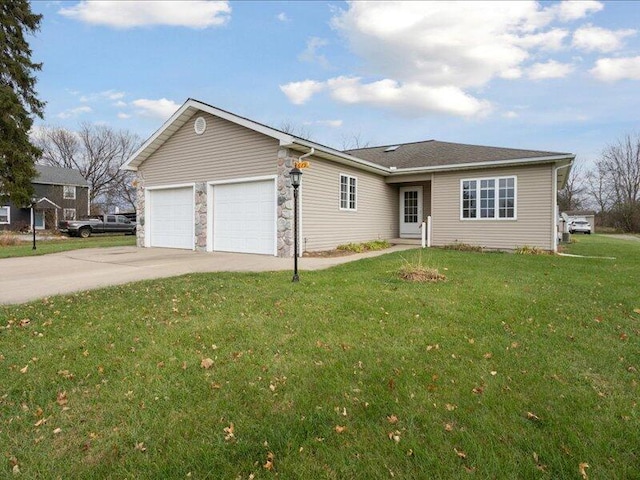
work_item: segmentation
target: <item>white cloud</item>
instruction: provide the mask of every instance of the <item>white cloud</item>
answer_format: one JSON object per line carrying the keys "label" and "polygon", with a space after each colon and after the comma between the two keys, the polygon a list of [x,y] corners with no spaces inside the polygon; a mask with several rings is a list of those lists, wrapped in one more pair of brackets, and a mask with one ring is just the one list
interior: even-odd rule
{"label": "white cloud", "polygon": [[329,127],[334,128],[338,128],[342,126],[343,124],[343,120],[339,119],[335,119],[337,120],[322,120],[310,121],[304,122],[304,125],[310,126],[313,125],[317,125]]}
{"label": "white cloud", "polygon": [[87,106],[82,106],[74,108],[65,110],[66,111],[60,112],[57,116],[58,118],[65,119],[76,117],[83,114],[87,113],[91,113],[92,111],[91,107]]}
{"label": "white cloud", "polygon": [[317,52],[319,48],[328,45],[329,42],[325,39],[317,37],[310,37],[307,41],[306,48],[298,57],[300,60],[310,62],[317,62],[325,68],[329,66],[329,63],[325,56]]}
{"label": "white cloud", "polygon": [[518,117],[519,116],[517,112],[513,111],[508,111],[502,114],[502,115],[504,118],[513,119]]}
{"label": "white cloud", "polygon": [[[548,52],[570,48],[571,32],[560,24],[581,19],[602,9],[603,3],[595,1],[551,3],[532,1],[490,2],[449,2],[353,1],[343,9],[336,9],[331,24],[347,42],[350,49],[359,60],[358,76],[350,72],[328,79],[313,79],[281,85],[281,89],[293,103],[302,104],[322,90],[328,90],[332,98],[342,103],[375,105],[416,114],[443,113],[462,116],[484,115],[491,110],[491,104],[479,94],[488,83],[497,78],[513,80],[525,77],[536,79],[565,77],[574,70],[575,66],[548,59]],[[317,40],[310,39],[300,59],[317,61],[318,49],[324,45]]]}
{"label": "white cloud", "polygon": [[623,47],[623,42],[624,38],[635,35],[637,30],[630,29],[618,30],[614,31],[590,25],[585,25],[574,32],[572,45],[576,48],[589,52],[612,52],[618,50]]}
{"label": "white cloud", "polygon": [[558,78],[563,78],[570,74],[574,69],[573,65],[561,63],[550,59],[548,62],[542,63],[535,63],[528,69],[527,73],[529,78],[535,80]]}
{"label": "white cloud", "polygon": [[290,20],[290,19],[285,12],[280,12],[276,17],[279,21],[284,22],[289,22]]}
{"label": "white cloud", "polygon": [[413,115],[426,112],[435,112],[463,116],[484,115],[492,109],[489,102],[476,99],[457,87],[451,86],[428,86],[416,82],[403,84],[391,79],[386,79],[368,83],[363,83],[359,77],[337,77],[327,81],[327,85],[333,98],[343,103],[352,104],[361,103],[381,107],[387,107],[400,110],[402,112]]}
{"label": "white cloud", "polygon": [[325,87],[325,83],[311,80],[304,80],[306,81],[292,82],[285,85],[278,86],[281,90],[293,104],[300,105],[305,103],[316,93],[322,91]]}
{"label": "white cloud", "polygon": [[125,93],[111,89],[100,92],[80,95],[79,100],[84,103],[99,101],[103,99],[114,100],[119,100],[125,97]]}
{"label": "white cloud", "polygon": [[69,18],[75,19],[89,24],[102,25],[118,28],[131,28],[143,26],[160,25],[179,26],[200,29],[225,25],[230,20],[231,8],[227,1],[207,1],[203,0],[181,1],[121,1],[115,0],[89,1],[83,0],[73,6],[60,9],[58,13]]}
{"label": "white cloud", "polygon": [[131,115],[123,112],[119,112],[117,115],[118,118],[121,119],[126,119],[131,118]]}
{"label": "white cloud", "polygon": [[162,98],[157,100],[145,99],[138,99],[131,102],[137,109],[137,113],[141,115],[163,119],[167,119],[181,106],[178,104],[165,98]]}
{"label": "white cloud", "polygon": [[127,103],[121,100],[119,100],[112,105],[119,108],[127,107]]}
{"label": "white cloud", "polygon": [[615,58],[604,58],[597,60],[596,65],[590,72],[596,79],[608,82],[612,82],[625,79],[636,80],[640,80],[640,56],[635,57]]}

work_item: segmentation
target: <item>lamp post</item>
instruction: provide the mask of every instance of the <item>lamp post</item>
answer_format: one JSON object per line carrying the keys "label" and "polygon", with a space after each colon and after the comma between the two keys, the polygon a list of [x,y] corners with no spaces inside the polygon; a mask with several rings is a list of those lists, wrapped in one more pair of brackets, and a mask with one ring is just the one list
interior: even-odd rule
{"label": "lamp post", "polygon": [[299,282],[298,269],[298,189],[301,183],[302,171],[295,166],[290,172],[291,184],[294,190],[293,192],[294,204],[294,273],[292,282]]}
{"label": "lamp post", "polygon": [[36,223],[35,214],[35,207],[37,200],[35,197],[31,199],[32,219],[32,227],[33,243],[32,250],[36,250],[36,231],[35,227]]}

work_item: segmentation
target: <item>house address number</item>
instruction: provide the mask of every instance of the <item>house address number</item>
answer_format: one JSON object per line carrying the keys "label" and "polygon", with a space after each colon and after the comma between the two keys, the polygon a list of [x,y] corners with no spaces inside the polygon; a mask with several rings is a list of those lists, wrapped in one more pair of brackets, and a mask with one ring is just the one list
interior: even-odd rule
{"label": "house address number", "polygon": [[299,169],[303,169],[310,168],[310,162],[308,161],[296,161],[294,164],[295,167]]}

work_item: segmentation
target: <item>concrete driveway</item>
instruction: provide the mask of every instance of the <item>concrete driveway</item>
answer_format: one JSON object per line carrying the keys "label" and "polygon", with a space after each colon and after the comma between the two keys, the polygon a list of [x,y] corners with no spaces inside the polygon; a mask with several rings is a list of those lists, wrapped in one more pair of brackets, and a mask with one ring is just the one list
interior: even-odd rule
{"label": "concrete driveway", "polygon": [[[251,272],[293,270],[293,260],[271,256],[217,252],[207,253],[173,249],[123,247],[84,249],[40,256],[0,259],[0,304],[17,304],[53,295],[69,293],[142,280],[176,276],[189,273],[200,272],[242,271]],[[383,251],[329,258],[303,258],[299,260],[300,271],[322,269],[343,263],[405,249],[415,248],[415,245],[396,245]]]}

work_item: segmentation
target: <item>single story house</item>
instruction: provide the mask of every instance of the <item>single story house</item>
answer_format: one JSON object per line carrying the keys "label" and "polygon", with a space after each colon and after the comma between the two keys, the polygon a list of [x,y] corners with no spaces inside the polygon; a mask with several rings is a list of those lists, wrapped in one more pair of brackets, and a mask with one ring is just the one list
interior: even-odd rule
{"label": "single story house", "polygon": [[37,175],[32,181],[34,190],[35,206],[32,211],[31,206],[16,205],[11,202],[0,202],[0,230],[11,230],[22,231],[29,230],[34,223],[35,214],[35,230],[56,229],[58,224],[58,220],[67,219],[74,219],[89,216],[89,185],[87,181],[78,170],[51,166],[35,165]]}
{"label": "single story house", "polygon": [[122,168],[136,171],[138,230],[138,245],[142,247],[162,247],[293,256],[293,196],[289,172],[302,155],[306,155],[299,196],[299,245],[302,252],[332,249],[341,244],[376,239],[421,238],[420,224],[430,215],[432,219],[431,244],[438,247],[458,242],[495,249],[511,249],[527,246],[555,251],[557,246],[557,190],[564,185],[575,154],[458,144],[433,140],[346,151],[340,151],[264,125],[193,99],[189,99],[125,163]]}

